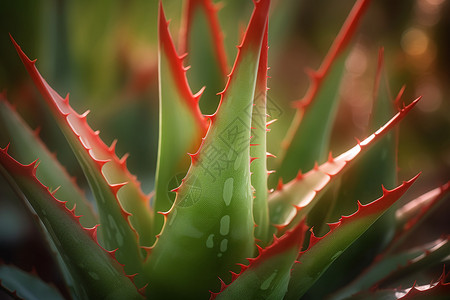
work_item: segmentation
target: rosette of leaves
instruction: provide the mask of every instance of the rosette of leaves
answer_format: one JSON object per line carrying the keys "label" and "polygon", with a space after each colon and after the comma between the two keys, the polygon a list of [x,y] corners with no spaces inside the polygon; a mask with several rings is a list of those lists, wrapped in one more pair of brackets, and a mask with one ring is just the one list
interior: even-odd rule
{"label": "rosette of leaves", "polygon": [[[295,103],[296,114],[279,155],[275,176],[279,183],[275,190],[268,190],[267,157],[275,156],[267,152],[268,139],[267,92],[269,0],[254,1],[254,9],[228,77],[227,59],[217,15],[217,7],[209,0],[190,0],[186,4],[182,49],[200,48],[191,44],[199,21],[209,39],[209,53],[191,57],[194,68],[208,56],[211,74],[198,74],[197,80],[223,80],[224,86],[216,111],[211,115],[203,114],[198,104],[204,89],[194,94],[188,83],[183,54],[179,54],[174,46],[161,3],[159,8],[158,31],[158,74],[160,105],[158,158],[154,193],[147,195],[141,191],[140,182],[126,168],[127,155],[119,159],[115,152],[115,140],[109,147],[87,123],[87,113],[79,114],[69,105],[69,96],[61,97],[45,80],[38,71],[35,60],[30,60],[13,39],[14,45],[28,72],[56,120],[79,162],[95,199],[95,209],[56,159],[6,100],[3,94],[0,103],[2,134],[0,154],[0,171],[18,198],[24,200],[38,217],[37,226],[41,226],[67,285],[57,287],[40,279],[37,272],[26,273],[10,265],[0,265],[1,288],[13,298],[39,299],[60,298],[87,299],[297,299],[314,296],[318,287],[336,298],[392,299],[445,298],[450,293],[445,271],[440,278],[427,285],[414,285],[408,288],[391,288],[402,278],[448,261],[449,245],[447,236],[415,249],[399,250],[404,242],[439,203],[449,188],[448,182],[400,208],[394,205],[417,179],[418,175],[400,184],[396,183],[396,126],[420,99],[395,107],[387,94],[388,87],[377,84],[377,99],[372,116],[373,133],[336,157],[328,152],[328,141],[338,105],[331,95],[337,94],[349,42],[370,1],[357,0],[318,71],[310,71],[311,85],[304,98]],[[356,253],[371,255],[368,246],[380,252],[371,262],[358,258],[368,266],[365,271],[351,282],[349,266],[341,263]],[[329,282],[346,277],[348,284],[338,292],[331,290]],[[366,200],[363,192],[377,190],[380,197]],[[344,174],[351,164],[356,166],[351,182]],[[183,173],[180,186],[171,186],[173,178]],[[302,173],[300,169],[309,164],[313,165],[309,171]],[[382,59],[377,77],[382,76]],[[401,92],[394,103],[401,103]]]}

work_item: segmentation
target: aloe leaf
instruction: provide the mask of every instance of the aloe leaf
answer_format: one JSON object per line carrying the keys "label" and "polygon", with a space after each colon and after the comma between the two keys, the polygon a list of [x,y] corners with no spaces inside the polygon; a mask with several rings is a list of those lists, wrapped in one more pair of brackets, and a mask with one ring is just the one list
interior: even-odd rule
{"label": "aloe leaf", "polygon": [[347,18],[318,70],[308,72],[310,77],[311,83],[308,90],[302,100],[296,101],[297,111],[283,143],[284,145],[284,152],[279,155],[279,165],[276,169],[276,174],[271,180],[278,180],[280,177],[285,183],[295,177],[299,170],[308,170],[312,168],[315,161],[322,161],[326,158],[331,130],[338,106],[337,95],[344,67],[345,55],[342,55],[357,27],[358,23],[365,11],[370,1],[361,0],[356,2],[352,10]]}
{"label": "aloe leaf", "polygon": [[[352,199],[359,199],[361,203],[366,204],[379,195],[379,187],[382,183],[387,188],[393,188],[397,182],[397,149],[398,127],[381,138],[378,143],[369,149],[365,155],[361,157],[360,161],[344,174],[339,191],[335,197],[339,203],[334,210],[329,212],[329,219],[324,219],[318,216],[308,218],[309,224],[314,226],[335,220],[341,215],[352,211],[354,206]],[[342,285],[362,271],[363,267],[368,264],[375,254],[381,249],[392,239],[395,229],[395,206],[386,213],[366,232],[354,243],[347,250],[345,254],[339,257],[327,271],[317,284],[309,293],[313,297],[321,298],[326,294]],[[374,99],[372,111],[370,118],[368,131],[370,132],[385,122],[388,116],[394,112],[394,104],[386,78],[384,67],[384,50],[380,48],[374,87]],[[319,213],[329,205],[325,201],[316,207]],[[325,288],[321,287],[324,282],[328,282],[332,278],[339,278]],[[353,266],[347,277],[339,275],[347,271],[349,266]],[[403,89],[401,89],[397,97],[398,102],[401,98]]]}
{"label": "aloe leaf", "polygon": [[300,253],[298,260],[300,263],[294,266],[286,297],[286,299],[299,299],[340,255],[362,234],[393,204],[400,198],[413,183],[417,179],[418,175],[394,189],[389,191],[383,188],[383,196],[367,205],[362,205],[358,200],[358,210],[353,214],[349,216],[343,216],[337,223],[329,224],[330,230],[325,236],[318,238],[312,233],[308,249]]}
{"label": "aloe leaf", "polygon": [[267,144],[266,136],[267,128],[266,108],[267,94],[267,56],[268,48],[267,44],[268,34],[268,24],[266,24],[266,28],[262,45],[255,89],[255,94],[253,103],[252,118],[252,135],[250,151],[251,161],[251,183],[254,190],[254,198],[253,211],[254,221],[256,226],[255,231],[255,238],[260,241],[265,245],[269,242],[271,237],[268,235],[269,225],[269,214],[267,200],[268,192],[267,181],[268,177],[267,164],[267,156],[268,156],[266,144]]}
{"label": "aloe leaf", "polygon": [[[358,198],[364,204],[376,197],[379,192],[379,185],[382,184],[389,188],[395,187],[397,180],[397,143],[398,135],[396,131],[387,133],[377,144],[373,146],[361,160],[343,179],[341,195],[346,195],[351,198]],[[394,103],[391,98],[389,85],[387,87],[386,75],[384,71],[384,66],[383,49],[380,49],[377,71],[374,90],[374,101],[369,123],[368,131],[371,132],[386,122],[387,116],[394,114]],[[393,211],[389,213],[389,220],[385,219],[391,229],[383,228],[391,233],[385,235],[392,237],[394,215],[393,217]],[[342,210],[334,212],[337,217],[346,211],[347,207],[349,211],[353,204],[349,200],[348,205],[341,203]],[[397,101],[399,101],[403,92],[402,88],[397,97]]]}
{"label": "aloe leaf", "polygon": [[259,248],[259,255],[253,259],[249,259],[249,266],[241,265],[241,270],[239,274],[233,273],[232,281],[229,285],[223,284],[219,293],[212,293],[212,299],[236,299],[242,297],[245,299],[282,299],[286,293],[289,281],[291,270],[296,261],[297,256],[302,246],[306,227],[304,222],[300,222],[293,230],[288,232],[280,238],[275,240],[271,245],[264,249]]}
{"label": "aloe leaf", "polygon": [[254,225],[252,211],[253,202],[250,181],[250,148],[251,112],[261,46],[265,29],[270,0],[255,1],[255,9],[239,51],[231,74],[222,95],[217,113],[210,116],[211,124],[201,146],[195,154],[191,154],[191,166],[180,187],[176,189],[176,200],[170,211],[166,213],[166,221],[162,231],[150,254],[146,268],[148,276],[153,284],[149,286],[148,297],[178,298],[183,297],[199,298],[209,296],[208,290],[215,288],[218,283],[217,276],[224,278],[227,273],[238,262],[253,255],[254,247]]}
{"label": "aloe leaf", "polygon": [[[434,259],[434,263],[438,263],[443,258],[436,253],[429,257],[426,254],[438,249],[448,244],[448,239],[440,239],[429,244],[406,252],[394,253],[395,250],[414,233],[414,227],[418,226],[438,205],[449,190],[450,184],[446,183],[440,187],[436,188],[407,203],[396,211],[397,222],[399,230],[394,238],[387,248],[380,254],[376,258],[368,268],[363,273],[344,288],[338,291],[334,297],[339,299],[361,290],[366,289],[380,281],[399,266],[404,266],[410,270],[408,265],[411,264],[415,265],[414,270],[419,264],[414,264],[413,261],[426,259],[431,266],[432,262],[430,260]],[[446,254],[445,249],[442,253]]]}
{"label": "aloe leaf", "polygon": [[44,282],[38,277],[31,273],[28,273],[16,267],[8,265],[0,265],[0,289],[2,288],[8,292],[12,297],[16,296],[15,299],[27,299],[31,300],[48,299],[64,299],[64,298],[55,287]]}
{"label": "aloe leaf", "polygon": [[[148,204],[148,198],[141,192],[138,181],[128,171],[125,164],[126,157],[120,159],[115,155],[114,142],[111,147],[107,147],[98,136],[99,132],[94,132],[87,123],[86,117],[88,112],[80,115],[71,108],[68,102],[68,96],[64,100],[52,89],[42,77],[35,66],[35,61],[30,61],[13,39],[14,45],[27,70],[53,113],[82,167],[96,199],[100,217],[101,231],[104,244],[110,250],[118,249],[116,254],[118,260],[126,265],[125,269],[127,273],[132,274],[140,273],[142,265],[141,255],[143,254],[138,243],[138,234],[128,219],[134,212],[134,225],[145,238],[145,231],[151,227],[151,216]],[[123,208],[122,204],[126,208],[128,212]],[[119,202],[120,197],[123,203]],[[140,286],[144,283],[140,282]]]}
{"label": "aloe leaf", "polygon": [[373,143],[380,139],[402,120],[415,105],[420,98],[418,98],[410,104],[402,109],[383,126],[374,133],[352,148],[335,158],[330,156],[328,161],[320,166],[316,165],[314,169],[305,174],[298,173],[297,178],[286,184],[281,186],[278,190],[271,194],[269,198],[269,209],[271,213],[271,223],[275,225],[283,225],[294,224],[293,219],[301,219],[309,213],[317,201],[316,194],[324,189],[329,183],[333,179],[343,171],[347,165],[359,155],[362,151],[371,147]]}
{"label": "aloe leaf", "polygon": [[437,210],[444,201],[442,201],[450,190],[450,181],[445,184],[422,195],[403,206],[396,211],[396,219],[398,230],[392,242],[384,253],[385,255],[394,251],[412,236],[424,221],[431,216],[433,212]]}
{"label": "aloe leaf", "polygon": [[[417,247],[407,251],[391,255],[387,257],[383,256],[376,260],[371,267],[367,269],[351,283],[333,295],[332,299],[344,299],[363,290],[367,290],[373,286],[378,285],[384,277],[386,282],[389,280],[388,275],[393,276],[396,274],[402,273],[407,274],[411,269],[409,266],[410,263],[415,265],[412,269],[417,269],[419,260],[423,263],[424,258],[429,261],[434,259],[435,263],[439,263],[443,257],[440,254],[448,255],[449,242],[448,237],[445,239],[439,239],[422,247]],[[427,255],[433,252],[434,258]],[[430,266],[433,264],[429,264],[426,266]]]}
{"label": "aloe leaf", "polygon": [[359,293],[346,299],[353,300],[395,300],[399,299],[406,300],[419,300],[421,299],[426,300],[430,299],[437,300],[443,300],[447,299],[450,292],[450,283],[446,281],[446,277],[448,277],[448,273],[446,276],[445,269],[441,277],[437,280],[439,281],[424,285],[420,285],[415,283],[411,288],[403,289],[388,289],[372,291],[367,291]]}
{"label": "aloe leaf", "polygon": [[421,286],[414,284],[411,289],[406,289],[404,295],[399,294],[402,296],[398,299],[409,300],[413,300],[411,299],[417,300],[424,299],[422,300],[431,299],[437,300],[441,299],[443,300],[448,299],[448,295],[450,294],[450,282],[446,281],[446,278],[448,278],[448,274],[445,274],[445,269],[438,281],[434,283]]}
{"label": "aloe leaf", "polygon": [[191,86],[196,89],[207,86],[199,103],[203,113],[210,114],[216,110],[219,98],[216,94],[222,89],[227,75],[229,71],[224,43],[224,36],[221,30],[217,14],[220,5],[214,3],[210,0],[188,0],[185,5],[185,18],[184,25],[181,26],[180,39],[180,49],[181,53],[191,53],[187,58],[188,62],[192,67],[189,76]]}
{"label": "aloe leaf", "polygon": [[424,269],[425,268],[440,264],[444,262],[448,262],[450,259],[449,257],[450,249],[449,235],[446,238],[436,241],[432,246],[419,256],[416,257],[407,262],[405,265],[401,265],[386,276],[377,281],[375,285],[380,286],[387,284],[387,283],[396,282],[402,278]]}
{"label": "aloe leaf", "polygon": [[[153,206],[156,212],[165,212],[169,210],[173,203],[175,195],[169,195],[170,190],[178,186],[170,186],[171,181],[177,176],[183,178],[188,169],[190,160],[187,153],[196,151],[202,138],[205,134],[208,126],[208,120],[201,114],[198,103],[202,90],[194,96],[187,81],[186,74],[187,68],[183,67],[183,56],[178,56],[171,38],[165,16],[161,15],[159,23],[159,68],[160,116],[158,160],[157,169],[155,199]],[[155,215],[154,236],[160,232],[164,221],[162,215]],[[159,10],[162,14],[162,3]]]}
{"label": "aloe leaf", "polygon": [[24,194],[49,233],[68,267],[76,285],[75,287],[79,296],[83,298],[93,297],[94,298],[137,299],[141,298],[134,284],[125,274],[122,266],[115,260],[115,251],[107,252],[99,246],[96,238],[97,226],[90,229],[83,228],[79,222],[79,217],[75,216],[73,210],[69,210],[62,201],[57,200],[49,190],[35,177],[36,169],[36,162],[29,165],[22,165],[16,161],[7,153],[7,149],[0,149],[1,172],[13,181]]}
{"label": "aloe leaf", "polygon": [[46,185],[55,190],[58,189],[55,194],[58,198],[67,202],[67,206],[71,209],[75,207],[75,213],[82,216],[80,219],[81,224],[86,227],[91,227],[98,224],[98,217],[94,211],[91,204],[85,197],[84,193],[76,184],[73,178],[71,178],[65,169],[50,152],[38,137],[37,132],[31,130],[25,122],[19,115],[10,105],[2,95],[0,95],[0,126],[3,130],[0,133],[0,141],[3,145],[10,144],[9,151],[15,155],[19,160],[30,163],[38,159],[41,165],[37,173],[37,177]]}

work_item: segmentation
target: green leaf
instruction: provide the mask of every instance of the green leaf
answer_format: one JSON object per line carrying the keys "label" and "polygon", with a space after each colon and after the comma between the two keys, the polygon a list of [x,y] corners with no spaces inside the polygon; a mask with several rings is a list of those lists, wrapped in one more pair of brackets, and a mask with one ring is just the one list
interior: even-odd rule
{"label": "green leaf", "polygon": [[273,182],[277,182],[281,178],[285,183],[295,177],[299,170],[307,170],[311,169],[316,161],[322,161],[326,159],[331,130],[338,107],[338,91],[343,72],[346,55],[342,55],[357,27],[359,21],[367,8],[369,1],[362,0],[356,2],[353,8],[335,39],[321,65],[317,71],[309,71],[311,82],[310,86],[303,99],[297,102],[298,109],[283,143],[285,147],[284,153],[279,154],[279,165],[276,169],[276,175],[272,178]]}
{"label": "green leaf", "polygon": [[296,261],[299,252],[302,246],[305,230],[304,221],[295,228],[284,235],[280,238],[275,240],[271,245],[264,249],[259,248],[259,255],[253,259],[249,259],[249,266],[241,265],[241,272],[238,274],[233,273],[232,283],[228,285],[222,284],[220,293],[212,293],[212,299],[236,299],[240,298],[247,299],[282,299],[287,291],[291,270]]}
{"label": "green leaf", "polygon": [[75,213],[82,216],[80,219],[81,224],[86,227],[91,227],[98,224],[98,217],[93,210],[92,206],[85,197],[84,192],[80,189],[69,175],[65,169],[50,152],[38,137],[37,132],[33,132],[15,110],[9,104],[0,94],[0,128],[2,128],[0,135],[0,143],[4,146],[10,144],[9,151],[22,162],[31,163],[39,158],[40,167],[37,173],[37,177],[47,186],[54,190],[58,189],[55,195],[60,199],[67,202],[67,206],[71,209],[75,207]]}
{"label": "green leaf", "polygon": [[[35,61],[30,61],[13,39],[14,45],[27,70],[50,108],[67,140],[71,146],[87,178],[97,202],[100,218],[102,241],[109,250],[118,249],[116,254],[118,261],[125,264],[125,269],[128,274],[141,273],[143,253],[139,246],[137,229],[145,241],[146,234],[151,225],[151,214],[148,204],[149,198],[142,193],[139,182],[128,171],[125,164],[126,156],[120,159],[115,155],[115,142],[108,148],[99,137],[99,131],[95,132],[89,127],[86,118],[89,111],[81,115],[75,112],[69,104],[68,97],[63,99],[46,82],[35,67]],[[141,288],[145,283],[137,276],[138,284]],[[130,212],[133,213],[133,227],[130,223]]]}
{"label": "green leaf", "polygon": [[430,191],[410,201],[396,211],[396,215],[397,231],[391,243],[385,253],[391,253],[413,236],[416,230],[420,229],[422,224],[428,218],[444,203],[447,195],[450,191],[450,181],[441,186]]}
{"label": "green leaf", "polygon": [[217,276],[225,277],[237,262],[253,255],[254,249],[254,225],[252,211],[253,202],[250,181],[250,154],[251,112],[260,53],[270,1],[262,0],[255,3],[255,9],[227,85],[223,93],[217,113],[210,117],[211,125],[201,147],[195,154],[191,154],[192,164],[180,187],[176,189],[177,195],[174,205],[166,215],[166,221],[162,232],[152,250],[146,266],[146,271],[150,279],[149,296],[167,298],[196,298],[207,297],[210,289],[215,289],[218,283]]}
{"label": "green leaf", "polygon": [[278,225],[282,231],[289,228],[309,213],[316,203],[319,197],[316,195],[326,188],[328,184],[344,171],[347,165],[357,157],[364,150],[370,149],[372,145],[388,133],[401,121],[420,99],[420,97],[400,111],[378,130],[357,145],[335,158],[330,156],[328,161],[318,167],[318,165],[312,170],[305,174],[299,173],[297,178],[286,184],[281,186],[278,190],[271,194],[269,198],[269,206],[271,221],[272,225]]}
{"label": "green leaf", "polygon": [[358,200],[358,210],[353,214],[349,216],[343,216],[338,223],[329,224],[330,230],[325,236],[318,238],[312,233],[308,249],[300,253],[298,260],[301,263],[294,265],[286,299],[299,299],[315,282],[326,270],[330,265],[394,203],[400,198],[418,177],[417,176],[401,185],[395,189],[390,191],[383,188],[383,196],[367,205],[362,205]]}
{"label": "green leaf", "polygon": [[267,181],[268,177],[267,160],[268,155],[266,146],[267,142],[266,136],[267,130],[266,104],[267,100],[267,56],[268,48],[267,44],[268,34],[268,25],[267,23],[262,45],[255,89],[255,94],[253,102],[252,117],[251,145],[250,149],[251,163],[250,169],[251,171],[251,183],[254,190],[254,198],[253,211],[254,221],[256,226],[255,231],[255,238],[260,241],[263,245],[267,245],[272,238],[269,234],[269,213],[267,201],[268,193]]}
{"label": "green leaf", "polygon": [[[178,186],[176,179],[181,180],[186,174],[190,160],[187,154],[195,151],[200,146],[201,138],[205,135],[208,125],[208,121],[202,114],[199,108],[198,103],[202,90],[194,96],[187,81],[186,74],[187,68],[183,67],[183,56],[178,56],[168,30],[168,24],[163,15],[159,23],[159,82],[160,104],[158,160],[156,175],[156,185],[154,206],[155,212],[167,212],[171,207],[175,197],[175,192],[169,195],[170,191]],[[162,215],[156,215],[154,224],[153,235],[158,234],[161,230],[164,220]],[[176,185],[172,185],[174,180]]]}
{"label": "green leaf", "polygon": [[[343,214],[351,212],[354,208],[353,199],[358,199],[361,203],[365,204],[380,195],[379,187],[382,183],[386,188],[393,188],[397,183],[397,151],[398,129],[396,128],[381,138],[379,142],[369,149],[365,155],[361,157],[360,161],[344,174],[339,191],[335,196],[337,203],[333,210],[328,211],[327,220],[321,216],[329,206],[329,201],[325,201],[316,207],[317,211],[314,216],[308,218],[308,224],[316,226],[317,232],[321,234],[320,225],[336,220]],[[357,275],[373,258],[392,238],[395,230],[395,206],[385,214],[347,250],[345,254],[338,258],[316,285],[310,292],[311,296],[320,298],[329,293]],[[394,113],[394,104],[387,81],[384,66],[383,49],[380,49],[374,87],[374,94],[373,107],[367,131],[371,132],[386,122],[388,116]],[[333,278],[339,278],[325,288],[321,287],[324,282],[328,282]],[[396,102],[400,101],[403,89],[401,89]],[[350,265],[352,272],[346,272]],[[343,276],[343,272],[349,275]]]}
{"label": "green leaf", "polygon": [[57,200],[47,188],[39,182],[35,176],[36,168],[34,163],[25,166],[19,163],[9,156],[6,149],[0,149],[0,170],[7,178],[11,178],[12,185],[17,185],[24,194],[46,228],[74,279],[76,291],[80,298],[92,298],[137,299],[141,298],[131,280],[125,274],[122,267],[115,259],[115,253],[106,251],[98,245],[96,236],[97,226],[87,230],[79,224],[79,217],[75,216],[73,210],[69,210],[62,201]]}
{"label": "green leaf", "polygon": [[434,242],[429,245],[425,245],[421,247],[425,249],[421,255],[409,261],[403,265],[399,265],[397,269],[393,270],[390,274],[380,279],[376,284],[381,285],[388,283],[395,283],[399,280],[412,274],[416,273],[432,266],[438,265],[442,263],[450,262],[449,252],[450,254],[450,248],[449,235],[443,239],[438,240]]}
{"label": "green leaf", "polygon": [[[435,262],[440,262],[442,258],[439,253],[444,254],[446,250],[448,255],[449,240],[448,239],[440,239],[426,245],[388,256],[383,256],[378,259],[358,277],[348,285],[333,295],[333,299],[343,299],[361,291],[367,290],[372,287],[381,284],[381,280],[391,274],[393,274],[390,277],[400,273],[408,274],[413,269],[417,269],[418,263],[424,265],[424,260],[430,260],[429,254],[434,252]],[[414,265],[411,269],[409,266],[410,263]],[[387,282],[388,278],[382,281]],[[433,264],[427,264],[427,266],[431,266]]]}
{"label": "green leaf", "polygon": [[399,299],[408,300],[419,300],[421,299],[426,300],[430,299],[437,300],[447,300],[450,292],[450,283],[445,281],[449,274],[445,274],[445,269],[438,281],[428,284],[423,285],[415,284],[410,288],[404,289],[391,289],[371,291],[366,291],[350,297],[345,299],[354,300],[395,300]]}
{"label": "green leaf", "polygon": [[4,265],[0,265],[0,289],[2,287],[12,294],[14,293],[21,299],[33,300],[48,299],[65,299],[56,288],[42,281],[43,280],[34,274],[28,273],[14,266]]}
{"label": "green leaf", "polygon": [[188,75],[191,85],[195,89],[199,89],[203,86],[206,86],[205,90],[200,101],[200,106],[204,114],[212,114],[216,109],[220,98],[216,95],[223,87],[226,82],[226,76],[229,71],[224,43],[224,35],[221,30],[217,15],[219,7],[210,0],[189,0],[185,6],[185,23],[181,25],[180,40],[180,53],[190,53],[187,58],[188,62],[192,67]]}

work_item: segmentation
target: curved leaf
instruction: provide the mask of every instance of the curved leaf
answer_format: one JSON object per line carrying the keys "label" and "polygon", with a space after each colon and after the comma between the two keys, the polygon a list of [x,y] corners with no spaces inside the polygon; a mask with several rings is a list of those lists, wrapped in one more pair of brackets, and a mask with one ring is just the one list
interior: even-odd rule
{"label": "curved leaf", "polygon": [[13,266],[4,265],[0,265],[0,288],[2,287],[13,295],[17,296],[13,299],[23,299],[32,300],[49,299],[62,300],[64,298],[55,287],[44,282],[38,277],[33,274],[25,272]]}
{"label": "curved leaf", "polygon": [[279,177],[285,182],[293,179],[299,170],[307,170],[313,167],[314,161],[321,161],[325,159],[328,151],[328,146],[331,130],[338,106],[338,102],[335,98],[337,94],[344,67],[345,55],[342,55],[356,29],[359,22],[370,2],[369,0],[359,0],[354,5],[352,10],[348,16],[330,48],[320,67],[317,71],[308,71],[311,83],[304,97],[295,103],[298,108],[296,114],[283,143],[284,152],[279,154],[280,159],[275,176],[270,180],[278,181]]}
{"label": "curved leaf", "polygon": [[29,202],[40,218],[62,256],[65,263],[68,267],[76,285],[77,294],[82,298],[91,298],[137,299],[141,298],[130,278],[126,276],[121,265],[116,261],[114,252],[107,252],[99,246],[96,236],[97,226],[87,230],[79,224],[79,217],[75,216],[73,210],[69,210],[64,203],[56,199],[48,189],[39,182],[35,176],[36,168],[35,163],[28,165],[22,165],[9,156],[6,149],[0,149],[0,171],[11,178],[24,194]]}
{"label": "curved leaf", "polygon": [[289,281],[291,270],[296,261],[299,252],[302,246],[306,227],[303,222],[291,231],[289,231],[280,238],[275,240],[271,245],[264,249],[259,249],[259,255],[253,259],[249,259],[249,266],[241,265],[241,270],[239,274],[233,273],[232,283],[228,285],[222,284],[220,293],[212,293],[211,299],[236,299],[240,298],[249,299],[282,299],[286,293]]}
{"label": "curved leaf", "polygon": [[338,223],[329,224],[330,230],[325,236],[318,238],[312,233],[308,249],[300,253],[298,260],[301,263],[294,265],[286,299],[299,299],[314,283],[326,270],[331,264],[338,257],[362,234],[393,204],[400,198],[413,183],[417,179],[418,175],[417,176],[393,190],[389,191],[383,188],[383,196],[367,205],[362,205],[358,200],[358,210],[353,214],[349,216],[343,216]]}
{"label": "curved leaf", "polygon": [[[128,172],[125,163],[126,156],[120,160],[115,154],[115,142],[108,148],[99,137],[99,132],[94,132],[89,126],[86,119],[88,111],[80,115],[71,108],[68,97],[64,99],[50,87],[40,74],[35,66],[35,61],[29,60],[14,40],[12,40],[20,57],[26,68],[54,115],[60,127],[81,165],[95,197],[99,211],[102,237],[104,243],[109,250],[118,249],[117,257],[120,262],[125,264],[126,272],[130,274],[141,273],[142,263],[141,255],[143,254],[138,243],[138,236],[136,231],[129,221],[130,213],[124,210],[120,201],[119,196],[125,207],[134,213],[134,224],[144,236],[150,227],[151,216],[148,204],[149,198],[142,193],[136,178]],[[145,285],[141,281],[140,286]]]}
{"label": "curved leaf", "polygon": [[255,238],[265,246],[271,238],[268,233],[269,231],[269,214],[267,200],[268,192],[267,181],[268,177],[267,164],[267,156],[268,156],[266,144],[267,144],[266,136],[267,130],[266,106],[267,96],[267,60],[268,48],[267,44],[268,34],[268,23],[266,27],[263,40],[258,68],[258,73],[256,82],[252,113],[252,127],[250,150],[251,164],[250,168],[251,172],[251,183],[254,190],[254,198],[253,211],[254,221],[256,226],[255,231]]}
{"label": "curved leaf", "polygon": [[296,179],[282,186],[269,197],[269,207],[271,214],[271,223],[277,225],[282,225],[295,224],[294,219],[300,219],[307,215],[314,205],[317,198],[316,194],[324,189],[332,179],[342,172],[349,162],[356,158],[362,151],[370,148],[370,146],[391,130],[396,125],[400,122],[415,105],[420,98],[418,98],[399,112],[384,125],[373,134],[352,148],[335,158],[330,157],[328,161],[305,174],[299,173]]}
{"label": "curved leaf", "polygon": [[224,35],[220,27],[217,13],[219,9],[219,4],[215,4],[210,0],[188,0],[185,5],[185,23],[181,26],[180,39],[180,49],[181,53],[190,53],[189,57],[187,57],[188,63],[192,66],[191,71],[188,75],[191,85],[195,89],[207,86],[199,103],[203,113],[210,114],[216,110],[219,99],[217,94],[226,82],[226,76],[229,72],[229,68],[225,51],[224,40]]}
{"label": "curved leaf", "polygon": [[[170,191],[178,185],[170,186],[171,182],[178,177],[183,177],[187,171],[190,160],[187,153],[195,151],[198,147],[202,138],[205,134],[208,126],[208,120],[201,114],[198,104],[202,91],[193,96],[185,75],[188,68],[183,67],[183,56],[178,56],[168,30],[168,24],[163,14],[159,22],[159,91],[160,105],[158,159],[156,175],[155,197],[153,206],[156,212],[165,212],[169,210],[173,203],[175,195],[169,195]],[[159,234],[164,222],[162,215],[155,215],[153,235]],[[159,10],[162,14],[162,3]]]}
{"label": "curved leaf", "polygon": [[80,189],[69,175],[65,169],[50,152],[38,137],[37,133],[32,131],[25,122],[0,94],[0,126],[3,130],[0,133],[0,141],[3,145],[10,144],[9,151],[15,155],[19,160],[30,163],[38,159],[41,166],[38,171],[37,176],[44,184],[54,189],[58,189],[55,194],[58,198],[67,202],[67,206],[71,209],[75,207],[75,213],[82,216],[80,219],[81,224],[86,227],[91,227],[98,224],[98,218],[91,205],[85,197],[84,192]]}
{"label": "curved leaf", "polygon": [[211,124],[200,148],[195,154],[191,154],[192,164],[180,187],[176,189],[177,194],[174,205],[166,215],[166,221],[161,234],[151,252],[146,267],[146,271],[152,283],[149,287],[148,297],[177,298],[199,298],[209,296],[209,289],[214,289],[217,283],[217,276],[223,277],[238,262],[253,255],[254,248],[252,207],[253,203],[250,181],[250,149],[251,112],[261,46],[267,19],[270,0],[262,0],[255,3],[255,9],[227,85],[222,94],[221,102],[216,114],[210,116]]}

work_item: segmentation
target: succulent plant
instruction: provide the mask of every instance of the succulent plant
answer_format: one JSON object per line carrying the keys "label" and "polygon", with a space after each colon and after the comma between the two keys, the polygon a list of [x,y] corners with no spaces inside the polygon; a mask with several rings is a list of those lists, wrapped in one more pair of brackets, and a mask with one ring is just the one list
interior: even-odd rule
{"label": "succulent plant", "polygon": [[[371,119],[373,133],[337,157],[327,152],[338,103],[327,95],[337,94],[349,42],[369,2],[365,0],[357,1],[319,69],[310,73],[311,84],[303,99],[295,102],[296,115],[278,152],[275,174],[267,168],[267,158],[275,156],[267,152],[269,126],[274,122],[267,113],[277,103],[267,95],[269,0],[254,1],[254,9],[220,99],[216,112],[210,116],[202,113],[198,103],[204,89],[194,95],[189,84],[184,63],[185,55],[179,55],[172,40],[161,2],[158,21],[159,143],[154,192],[150,195],[143,193],[138,179],[127,170],[126,155],[120,159],[116,154],[115,141],[108,147],[87,123],[87,113],[79,114],[69,105],[69,96],[61,97],[38,72],[35,61],[30,60],[11,37],[16,50],[81,165],[96,203],[93,207],[82,190],[6,100],[6,94],[0,97],[1,128],[0,171],[13,190],[39,218],[35,226],[41,226],[67,287],[56,287],[41,280],[36,272],[28,274],[10,265],[0,265],[1,288],[13,298],[46,299],[52,298],[97,299],[292,299],[323,297],[325,293],[337,299],[414,299],[433,297],[445,299],[450,294],[445,268],[440,278],[427,285],[396,289],[393,284],[415,272],[420,274],[427,267],[448,262],[449,246],[448,236],[414,249],[402,247],[423,221],[442,201],[449,188],[449,182],[401,206],[396,204],[419,175],[396,185],[396,150],[398,133],[394,129],[420,99],[401,106],[401,90],[394,103],[388,96],[389,88],[382,84],[382,51],[377,72],[376,99]],[[211,72],[202,77],[226,75],[227,67],[222,35],[213,2],[191,0],[186,7],[183,50],[191,49],[188,42],[198,10],[208,25],[213,54]],[[340,290],[334,285],[345,280]],[[373,190],[379,190],[379,197],[373,197]],[[364,270],[357,276],[353,274],[359,268]],[[271,190],[272,181],[279,184]],[[173,185],[180,178],[179,186]]]}

